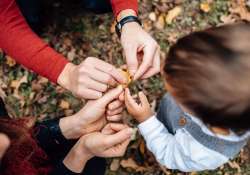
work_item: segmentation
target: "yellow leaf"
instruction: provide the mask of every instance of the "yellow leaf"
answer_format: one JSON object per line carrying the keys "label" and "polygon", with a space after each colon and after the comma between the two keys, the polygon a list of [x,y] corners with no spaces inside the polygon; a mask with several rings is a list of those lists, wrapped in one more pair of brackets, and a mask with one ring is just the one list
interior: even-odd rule
{"label": "yellow leaf", "polygon": [[123,74],[127,81],[127,83],[121,85],[124,87],[125,88],[131,83],[132,79],[132,78],[128,70],[126,69],[121,69],[122,74]]}
{"label": "yellow leaf", "polygon": [[160,15],[158,18],[157,23],[156,21],[155,26],[156,28],[161,30],[164,29],[165,25],[164,15]]}
{"label": "yellow leaf", "polygon": [[12,67],[16,65],[16,61],[12,58],[10,56],[6,56],[6,64],[11,67]]}
{"label": "yellow leaf", "polygon": [[167,24],[171,24],[174,19],[179,15],[182,13],[182,8],[180,6],[176,6],[176,7],[168,11],[168,13],[166,17],[166,19],[165,19]]}
{"label": "yellow leaf", "polygon": [[203,12],[208,13],[211,9],[210,4],[208,2],[204,2],[200,4],[200,8]]}
{"label": "yellow leaf", "polygon": [[60,101],[59,107],[61,107],[63,109],[69,109],[70,105],[69,102],[65,101],[66,100],[61,100],[61,103]]}

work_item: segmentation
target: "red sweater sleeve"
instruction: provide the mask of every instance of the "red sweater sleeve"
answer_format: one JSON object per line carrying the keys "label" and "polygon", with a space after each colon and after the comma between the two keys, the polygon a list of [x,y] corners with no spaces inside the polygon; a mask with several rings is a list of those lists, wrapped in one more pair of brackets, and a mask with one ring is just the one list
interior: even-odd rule
{"label": "red sweater sleeve", "polygon": [[21,64],[39,74],[47,78],[51,81],[56,83],[58,77],[68,62],[63,56],[59,54],[51,48],[36,35],[29,27],[17,6],[15,0],[0,0],[0,47],[9,55],[15,59]]}
{"label": "red sweater sleeve", "polygon": [[127,9],[131,9],[135,11],[137,14],[138,12],[138,4],[137,0],[111,0],[111,4],[113,9],[114,15],[116,16],[118,15],[120,11]]}

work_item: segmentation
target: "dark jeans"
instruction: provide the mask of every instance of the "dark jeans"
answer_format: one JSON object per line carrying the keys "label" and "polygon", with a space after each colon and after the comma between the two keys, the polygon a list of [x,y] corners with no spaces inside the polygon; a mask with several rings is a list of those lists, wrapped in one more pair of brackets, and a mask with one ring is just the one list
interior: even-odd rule
{"label": "dark jeans", "polygon": [[[49,0],[17,0],[17,3],[23,15],[28,23],[32,29],[36,32],[40,31],[41,25],[42,13],[45,7],[44,6],[44,1],[49,1]],[[111,8],[110,0],[68,0],[67,3],[69,3],[70,2],[79,4],[79,8],[81,8],[85,11],[88,11],[93,12],[97,14],[100,14],[110,12],[112,11],[112,6]],[[50,0],[51,1],[49,2],[54,2],[52,1]]]}

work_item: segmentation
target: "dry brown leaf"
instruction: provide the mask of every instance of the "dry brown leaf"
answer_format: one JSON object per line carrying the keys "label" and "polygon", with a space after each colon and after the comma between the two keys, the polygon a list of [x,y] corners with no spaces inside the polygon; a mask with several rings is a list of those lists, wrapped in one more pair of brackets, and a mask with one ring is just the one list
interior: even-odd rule
{"label": "dry brown leaf", "polygon": [[59,106],[60,108],[65,109],[69,109],[70,105],[68,101],[65,100],[61,100]]}
{"label": "dry brown leaf", "polygon": [[231,14],[227,16],[225,15],[221,16],[220,19],[224,24],[231,24],[235,22],[237,20],[234,18],[233,17]]}
{"label": "dry brown leaf", "polygon": [[144,154],[146,149],[145,142],[143,141],[141,141],[139,147],[140,152],[143,154]]}
{"label": "dry brown leaf", "polygon": [[150,20],[155,22],[157,18],[157,17],[155,13],[156,12],[152,12],[149,14],[149,18]]}
{"label": "dry brown leaf", "polygon": [[203,2],[200,4],[200,8],[203,12],[208,13],[211,9],[211,4],[207,2]]}
{"label": "dry brown leaf", "polygon": [[138,165],[132,158],[128,158],[127,160],[122,160],[120,163],[120,165],[124,168],[130,168],[136,171],[137,172],[142,172],[146,171],[146,168]]}
{"label": "dry brown leaf", "polygon": [[237,170],[240,174],[241,170],[240,165],[236,162],[234,161],[229,161],[228,164],[231,168],[236,169],[237,169]]}
{"label": "dry brown leaf", "polygon": [[239,16],[241,20],[243,20],[250,21],[250,13],[247,8],[246,5],[246,4],[245,0],[236,0],[232,1],[232,7],[230,8],[230,12]]}
{"label": "dry brown leaf", "polygon": [[12,67],[16,65],[16,61],[14,59],[7,55],[6,58],[6,64],[10,67]]}
{"label": "dry brown leaf", "polygon": [[27,75],[26,73],[21,79],[17,80],[15,80],[11,81],[10,86],[11,87],[14,89],[14,94],[13,94],[16,98],[20,99],[21,98],[18,92],[18,90],[21,84],[23,83],[27,83],[28,82]]}
{"label": "dry brown leaf", "polygon": [[110,33],[113,33],[111,34],[115,33],[115,28],[116,22],[114,21],[111,26],[110,29]]}
{"label": "dry brown leaf", "polygon": [[164,29],[165,25],[164,15],[162,13],[158,18],[155,24],[155,27],[160,30]]}
{"label": "dry brown leaf", "polygon": [[170,10],[169,11],[166,17],[166,19],[165,19],[167,24],[171,24],[174,19],[182,13],[182,8],[180,6],[176,6],[176,7]]}
{"label": "dry brown leaf", "polygon": [[118,159],[113,159],[110,165],[110,170],[113,171],[117,171],[119,169],[120,165],[120,160]]}

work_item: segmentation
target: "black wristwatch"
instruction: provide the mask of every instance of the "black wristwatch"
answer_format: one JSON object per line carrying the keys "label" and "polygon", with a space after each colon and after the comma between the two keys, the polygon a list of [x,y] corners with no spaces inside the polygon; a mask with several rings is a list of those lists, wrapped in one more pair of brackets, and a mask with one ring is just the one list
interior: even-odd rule
{"label": "black wristwatch", "polygon": [[129,16],[125,17],[119,21],[117,21],[117,23],[115,27],[116,32],[119,38],[121,37],[121,32],[122,28],[124,25],[125,24],[131,22],[136,22],[140,25],[142,26],[142,24],[140,20],[139,21],[138,17],[134,16]]}

